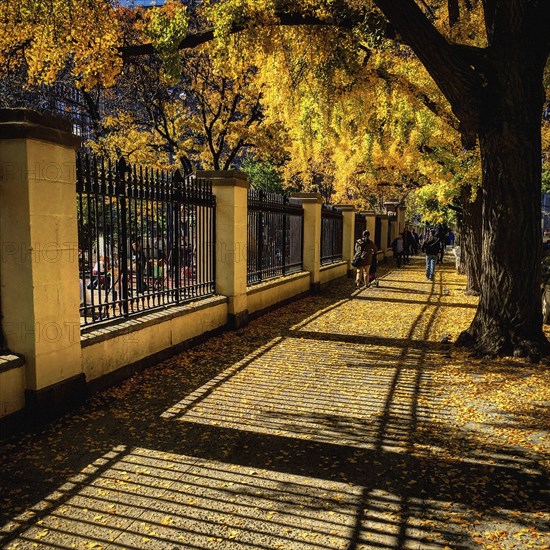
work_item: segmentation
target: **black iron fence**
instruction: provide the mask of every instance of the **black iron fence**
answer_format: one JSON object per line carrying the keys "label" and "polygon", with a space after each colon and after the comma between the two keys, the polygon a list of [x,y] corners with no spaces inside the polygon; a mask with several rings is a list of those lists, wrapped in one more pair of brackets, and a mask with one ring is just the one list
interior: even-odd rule
{"label": "black iron fence", "polygon": [[190,176],[184,179],[178,171],[173,174],[127,165],[123,159],[114,163],[90,155],[79,155],[77,162],[77,189],[79,257],[81,296],[80,316],[82,326],[99,321],[129,316],[136,313],[177,304],[213,294],[215,289],[215,202],[210,181]]}
{"label": "black iron fence", "polygon": [[343,232],[343,215],[340,210],[332,206],[322,205],[321,220],[321,256],[320,261],[322,266],[342,260]]}
{"label": "black iron fence", "polygon": [[354,236],[354,242],[361,238],[363,233],[367,227],[367,222],[365,214],[355,213]]}
{"label": "black iron fence", "polygon": [[249,189],[248,196],[247,266],[247,284],[252,285],[270,279],[301,271],[303,266],[303,208],[299,200],[290,199],[287,195],[282,195]]}
{"label": "black iron fence", "polygon": [[22,87],[16,80],[4,79],[0,81],[0,107],[20,108],[26,108],[43,113],[50,114],[68,121],[71,125],[71,132],[85,140],[90,138],[92,123],[86,107],[87,103],[84,93],[71,83],[65,82],[58,82],[52,85],[26,86]]}

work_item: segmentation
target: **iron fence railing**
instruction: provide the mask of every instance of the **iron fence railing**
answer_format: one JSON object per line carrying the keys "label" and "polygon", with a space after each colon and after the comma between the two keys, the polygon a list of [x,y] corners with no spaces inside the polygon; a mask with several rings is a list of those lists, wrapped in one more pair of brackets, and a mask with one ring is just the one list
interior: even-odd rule
{"label": "iron fence railing", "polygon": [[213,294],[215,287],[215,202],[210,181],[192,176],[183,179],[178,170],[174,174],[130,166],[122,159],[115,164],[90,155],[80,154],[77,159],[77,194],[80,280],[81,294],[80,317],[82,326],[105,320],[126,317],[141,312],[177,304]]}
{"label": "iron fence railing", "polygon": [[343,215],[341,211],[333,206],[322,205],[321,220],[321,256],[320,260],[322,265],[333,263],[342,260],[343,236]]}
{"label": "iron fence railing", "polygon": [[260,190],[249,190],[248,195],[247,267],[247,284],[252,285],[271,279],[301,271],[303,267],[303,221],[304,217],[303,208],[299,200],[295,200],[286,195],[265,192]]}
{"label": "iron fence railing", "polygon": [[361,238],[363,233],[367,227],[367,222],[365,214],[355,213],[354,236],[354,242]]}
{"label": "iron fence railing", "polygon": [[71,127],[71,132],[85,140],[91,138],[92,126],[92,121],[86,108],[87,102],[84,92],[72,84],[61,82],[50,85],[26,86],[22,87],[15,82],[5,78],[0,84],[0,107],[21,108],[26,108],[43,113],[53,115],[70,123]]}

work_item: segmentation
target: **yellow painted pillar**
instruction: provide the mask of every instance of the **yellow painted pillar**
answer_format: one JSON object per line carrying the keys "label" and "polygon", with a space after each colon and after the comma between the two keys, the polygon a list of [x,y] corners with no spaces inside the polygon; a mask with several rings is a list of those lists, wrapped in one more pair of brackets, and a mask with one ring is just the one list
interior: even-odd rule
{"label": "yellow painted pillar", "polygon": [[370,233],[370,237],[373,242],[375,241],[376,218],[376,214],[374,210],[360,212],[365,215],[366,219],[366,228]]}
{"label": "yellow painted pillar", "polygon": [[398,233],[399,232],[403,232],[406,224],[405,219],[406,207],[401,205],[397,208]]}
{"label": "yellow painted pillar", "polygon": [[389,232],[390,236],[389,241],[389,245],[391,245],[391,243],[397,236],[400,231],[399,232],[398,225],[398,221],[396,217],[392,217],[389,221],[390,225],[390,228]]}
{"label": "yellow painted pillar", "polygon": [[229,325],[233,328],[239,328],[246,325],[248,319],[247,280],[247,232],[248,220],[247,193],[249,186],[246,175],[239,171],[197,171],[197,177],[211,179],[213,192],[216,198],[216,266],[215,270],[216,280],[216,293],[228,297]]}
{"label": "yellow painted pillar", "polygon": [[293,193],[291,198],[296,198],[301,200],[304,210],[303,260],[303,269],[310,272],[310,287],[313,292],[318,292],[320,289],[320,258],[321,252],[320,248],[321,230],[321,209],[323,202],[322,197],[320,193]]}
{"label": "yellow painted pillar", "polygon": [[342,259],[348,262],[348,277],[353,276],[356,270],[351,265],[351,261],[354,257],[355,239],[354,240],[355,232],[355,207],[352,205],[336,205],[343,213],[343,236]]}
{"label": "yellow painted pillar", "polygon": [[388,257],[393,257],[393,249],[391,248],[391,244],[398,234],[398,222],[395,216],[391,216],[388,220],[389,227],[388,231],[389,235],[387,246],[386,255]]}
{"label": "yellow painted pillar", "polygon": [[55,118],[24,109],[0,109],[0,229],[1,253],[0,268],[2,326],[7,346],[11,352],[24,355],[26,366],[26,409],[32,418],[44,418],[69,408],[85,398],[85,378],[81,368],[78,253],[75,152],[81,141],[70,133],[70,124]]}

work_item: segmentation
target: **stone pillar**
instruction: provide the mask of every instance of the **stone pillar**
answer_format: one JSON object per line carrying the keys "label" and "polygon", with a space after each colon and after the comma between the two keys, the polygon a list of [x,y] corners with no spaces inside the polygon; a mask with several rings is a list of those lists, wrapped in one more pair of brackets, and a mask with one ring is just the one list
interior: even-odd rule
{"label": "stone pillar", "polygon": [[318,292],[320,289],[320,263],[321,215],[321,207],[324,202],[320,193],[293,193],[292,197],[301,200],[304,210],[303,260],[303,269],[310,272],[310,285],[312,292]]}
{"label": "stone pillar", "polygon": [[397,214],[398,232],[403,232],[406,224],[405,223],[405,219],[406,207],[401,205],[397,208]]}
{"label": "stone pillar", "polygon": [[2,323],[7,347],[14,353],[25,356],[26,408],[31,420],[49,418],[82,401],[85,396],[85,378],[81,368],[78,253],[75,152],[81,141],[71,134],[69,123],[25,109],[2,109],[0,113],[0,268]]}
{"label": "stone pillar", "polygon": [[248,222],[247,193],[249,186],[246,175],[238,171],[198,171],[196,177],[211,179],[213,188],[213,192],[216,198],[216,266],[215,270],[216,286],[216,293],[229,297],[229,327],[236,329],[246,326],[248,320],[247,281],[247,228]]}
{"label": "stone pillar", "polygon": [[362,211],[361,214],[365,215],[366,219],[366,229],[370,232],[370,236],[371,240],[375,241],[376,218],[376,214],[374,210],[369,210],[367,211]]}
{"label": "stone pillar", "polygon": [[385,256],[388,248],[388,227],[389,219],[387,215],[380,215],[379,217],[381,221],[381,227],[380,231],[381,233],[380,246],[380,250],[384,252]]}
{"label": "stone pillar", "polygon": [[393,256],[393,249],[391,248],[391,244],[398,234],[398,224],[397,220],[395,216],[391,216],[388,220],[389,228],[389,238],[388,247],[386,251],[386,257]]}
{"label": "stone pillar", "polygon": [[343,237],[342,260],[348,262],[348,277],[353,277],[355,273],[355,269],[351,265],[351,260],[353,259],[355,250],[355,207],[352,205],[336,205],[343,213]]}
{"label": "stone pillar", "polygon": [[396,238],[400,231],[398,227],[398,220],[394,217],[393,217],[389,219],[390,229],[389,231],[390,237],[389,245]]}

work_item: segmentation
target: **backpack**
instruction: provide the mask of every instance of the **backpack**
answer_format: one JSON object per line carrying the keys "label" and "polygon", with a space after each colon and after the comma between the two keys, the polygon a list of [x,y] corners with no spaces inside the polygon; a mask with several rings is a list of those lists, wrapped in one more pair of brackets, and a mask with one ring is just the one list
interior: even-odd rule
{"label": "backpack", "polygon": [[361,243],[359,250],[355,254],[351,261],[351,265],[355,268],[361,267],[361,260],[367,257],[368,253],[367,241],[360,239],[357,243]]}

